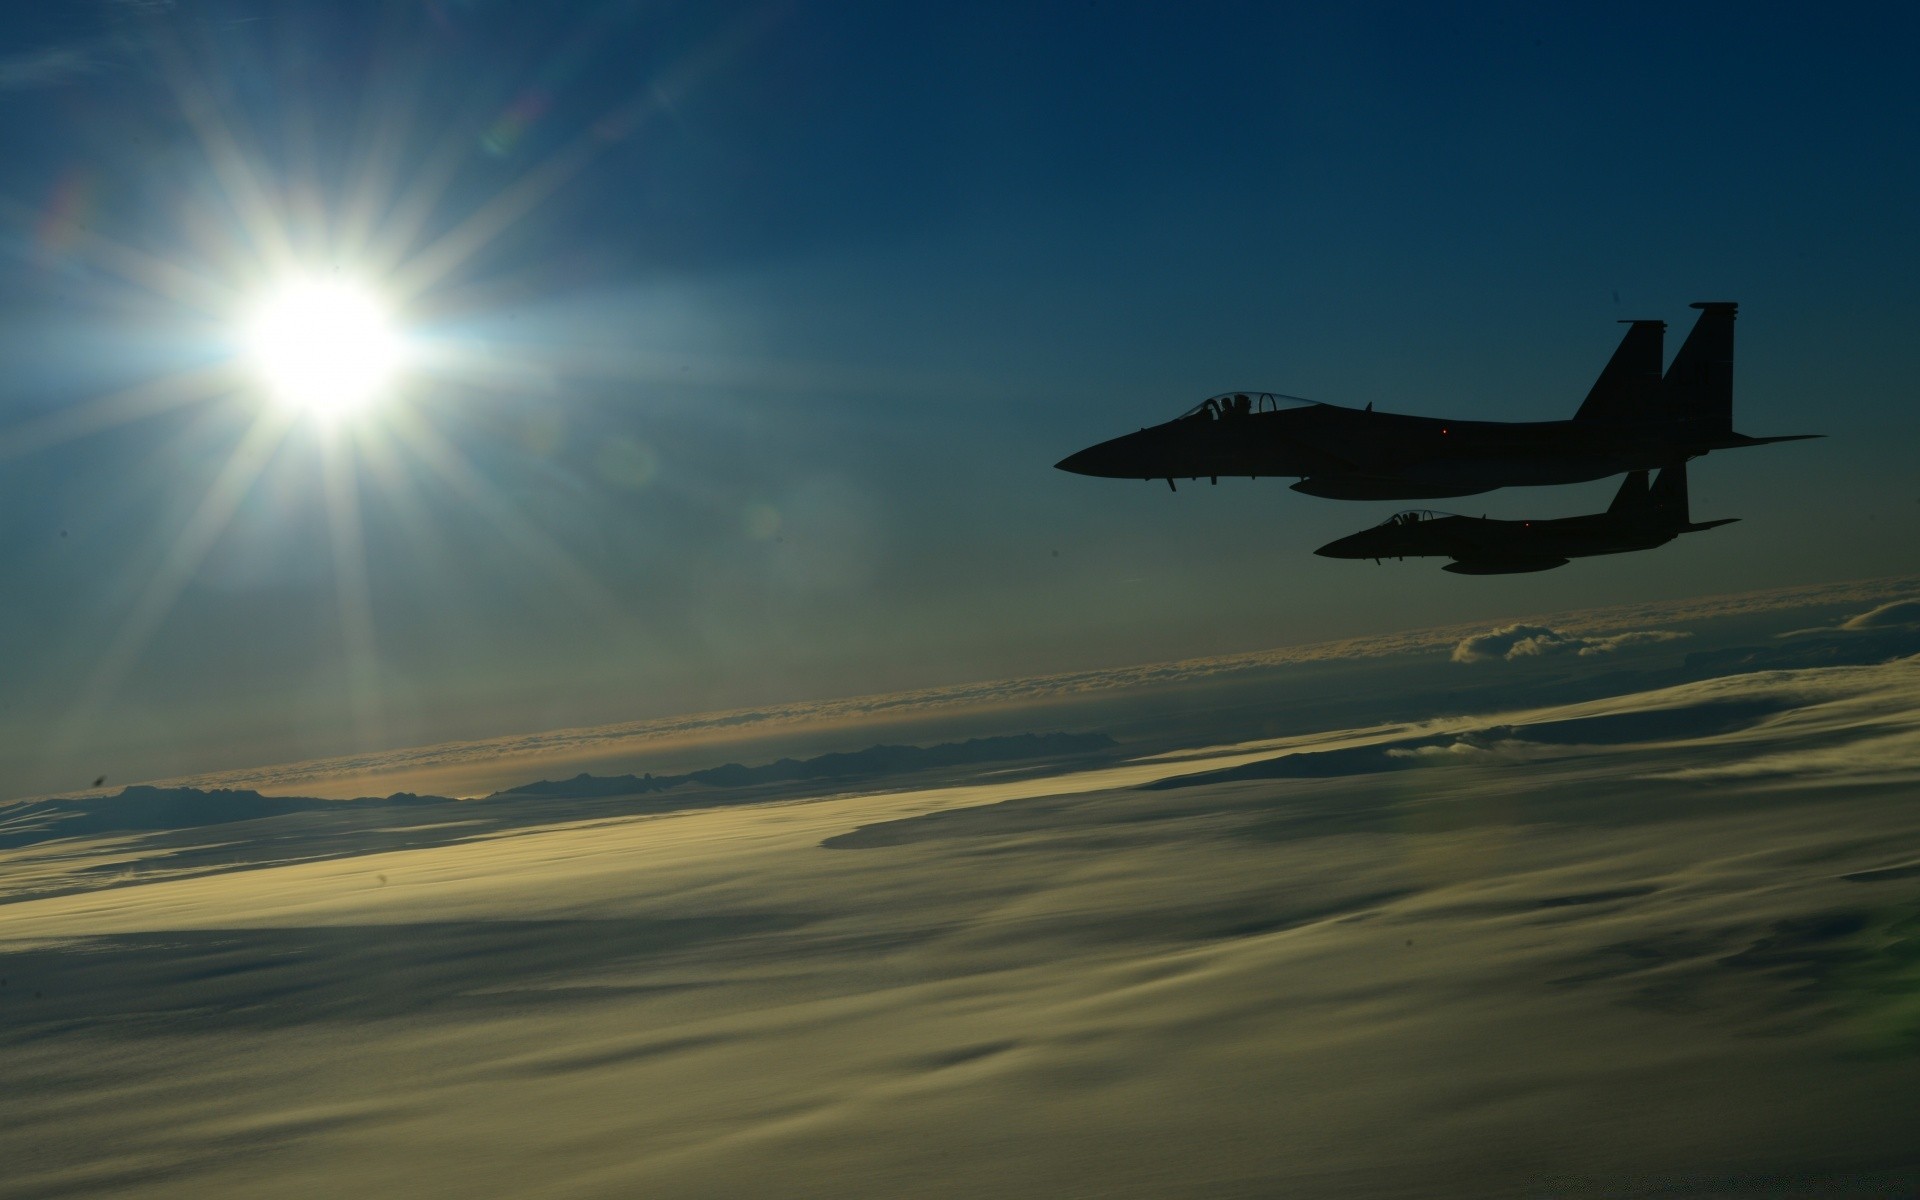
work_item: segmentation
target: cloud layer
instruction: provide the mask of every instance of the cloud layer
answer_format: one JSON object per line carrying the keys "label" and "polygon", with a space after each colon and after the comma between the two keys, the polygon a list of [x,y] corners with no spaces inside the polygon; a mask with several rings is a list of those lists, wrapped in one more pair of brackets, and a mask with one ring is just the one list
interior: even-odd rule
{"label": "cloud layer", "polygon": [[1624,647],[1680,640],[1692,636],[1686,632],[1666,630],[1644,630],[1597,636],[1570,633],[1539,625],[1514,624],[1464,638],[1454,646],[1451,656],[1453,662],[1469,663],[1571,654],[1590,656],[1609,653]]}
{"label": "cloud layer", "polygon": [[[678,741],[810,727],[852,726],[935,714],[1044,704],[1104,693],[1215,680],[1284,666],[1451,652],[1454,661],[1510,660],[1531,655],[1563,653],[1598,655],[1633,644],[1686,637],[1684,633],[1646,628],[1652,624],[1678,624],[1831,605],[1898,607],[1920,581],[1903,577],[1804,586],[1549,614],[1489,633],[1478,625],[1460,624],[1206,658],[980,682],[903,692],[844,697],[392,749],[301,762],[213,771],[155,781],[171,786],[259,789],[270,793],[356,795],[392,789],[379,780],[485,763],[499,765],[502,775],[482,793],[540,773],[546,763],[631,753]],[[1578,635],[1562,631],[1577,624]]]}
{"label": "cloud layer", "polygon": [[1843,621],[1839,628],[1845,630],[1869,630],[1920,624],[1920,600],[1901,600],[1884,604]]}

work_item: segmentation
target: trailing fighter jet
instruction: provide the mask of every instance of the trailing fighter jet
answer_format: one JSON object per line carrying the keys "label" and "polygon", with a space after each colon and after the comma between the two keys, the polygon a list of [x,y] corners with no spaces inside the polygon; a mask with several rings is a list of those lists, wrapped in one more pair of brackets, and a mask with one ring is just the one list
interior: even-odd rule
{"label": "trailing fighter jet", "polygon": [[1694,303],[1701,314],[1678,354],[1662,376],[1664,321],[1635,321],[1572,420],[1541,422],[1458,421],[1361,410],[1270,393],[1233,392],[1211,398],[1174,420],[1092,446],[1055,464],[1062,470],[1092,476],[1167,480],[1249,476],[1297,476],[1292,490],[1337,499],[1416,499],[1474,494],[1504,487],[1582,482],[1628,471],[1649,470],[1716,450],[1819,437],[1811,434],[1753,438],[1731,429],[1734,302]]}
{"label": "trailing fighter jet", "polygon": [[1382,524],[1321,546],[1315,553],[1324,557],[1365,559],[1443,556],[1454,559],[1442,569],[1459,574],[1484,575],[1543,571],[1565,565],[1571,558],[1637,551],[1663,545],[1683,533],[1700,531],[1733,522],[1734,518],[1695,523],[1690,520],[1684,462],[1664,467],[1649,487],[1645,470],[1629,473],[1606,513],[1547,520],[1496,520],[1417,510],[1398,514]]}

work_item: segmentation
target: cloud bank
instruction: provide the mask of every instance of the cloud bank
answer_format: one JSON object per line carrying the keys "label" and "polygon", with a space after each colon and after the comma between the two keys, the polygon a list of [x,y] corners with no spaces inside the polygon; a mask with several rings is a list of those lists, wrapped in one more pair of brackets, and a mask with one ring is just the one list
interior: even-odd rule
{"label": "cloud bank", "polygon": [[[535,775],[545,762],[592,755],[635,754],[673,741],[808,727],[846,726],[939,713],[1045,704],[1103,693],[1214,680],[1291,665],[1449,652],[1461,662],[1464,646],[1498,661],[1545,653],[1603,654],[1636,642],[1671,640],[1687,634],[1647,628],[1653,624],[1676,624],[1832,605],[1891,607],[1920,589],[1920,578],[1897,577],[1708,596],[1541,615],[1507,628],[1534,631],[1494,648],[1501,631],[1488,632],[1476,622],[1204,658],[987,681],[893,693],[798,701],[736,710],[662,716],[642,720],[384,750],[291,763],[212,771],[147,782],[205,788],[251,788],[279,794],[322,794],[346,784],[344,795],[362,794],[375,780],[484,763]],[[1528,636],[1538,639],[1527,650],[1513,651]],[[1560,632],[1567,624],[1577,624],[1579,635]],[[484,790],[512,783],[510,775]]]}
{"label": "cloud bank", "polygon": [[1835,624],[1791,630],[1774,635],[1781,639],[1791,639],[1867,633],[1910,632],[1920,627],[1920,600],[1905,597],[1890,600],[1841,620]]}
{"label": "cloud bank", "polygon": [[1843,621],[1838,628],[1844,630],[1869,630],[1920,624],[1920,600],[1901,600],[1884,604]]}
{"label": "cloud bank", "polygon": [[1643,630],[1596,636],[1570,633],[1539,625],[1514,624],[1464,638],[1453,647],[1451,659],[1459,664],[1572,654],[1582,656],[1606,654],[1625,647],[1681,640],[1692,635],[1686,632],[1666,630]]}

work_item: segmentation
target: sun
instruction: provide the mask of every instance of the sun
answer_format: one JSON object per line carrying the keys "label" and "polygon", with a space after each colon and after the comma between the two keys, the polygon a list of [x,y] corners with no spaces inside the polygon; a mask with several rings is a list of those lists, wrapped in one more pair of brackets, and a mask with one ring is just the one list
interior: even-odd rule
{"label": "sun", "polygon": [[403,360],[403,343],[389,310],[372,289],[351,281],[312,277],[287,280],[264,298],[244,321],[244,343],[253,368],[276,399],[294,409],[326,420],[361,409],[390,392]]}

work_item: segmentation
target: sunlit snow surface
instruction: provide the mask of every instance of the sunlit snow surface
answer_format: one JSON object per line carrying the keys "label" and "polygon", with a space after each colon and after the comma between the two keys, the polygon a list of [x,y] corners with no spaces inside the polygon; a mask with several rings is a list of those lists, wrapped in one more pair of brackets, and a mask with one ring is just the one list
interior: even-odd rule
{"label": "sunlit snow surface", "polygon": [[0,851],[0,1193],[145,1195],[978,1196],[1909,1194],[1920,1175],[1920,659],[1873,666],[1761,672],[1554,709],[1404,724],[1172,755],[1049,777],[583,820],[521,800],[459,805],[467,827],[374,832],[350,811],[207,827],[182,837],[64,840]]}

